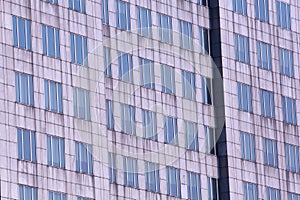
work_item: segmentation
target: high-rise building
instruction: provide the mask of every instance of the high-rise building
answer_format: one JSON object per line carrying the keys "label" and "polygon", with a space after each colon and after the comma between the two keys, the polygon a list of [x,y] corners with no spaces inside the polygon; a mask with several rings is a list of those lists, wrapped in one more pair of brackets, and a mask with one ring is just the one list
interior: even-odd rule
{"label": "high-rise building", "polygon": [[134,0],[40,0],[16,1],[2,0],[0,4],[1,19],[0,28],[0,88],[2,95],[0,102],[0,199],[36,200],[41,199],[57,200],[116,199],[162,199],[221,200],[235,199],[300,200],[300,170],[299,151],[300,143],[298,122],[300,93],[299,40],[300,3],[296,0]]}

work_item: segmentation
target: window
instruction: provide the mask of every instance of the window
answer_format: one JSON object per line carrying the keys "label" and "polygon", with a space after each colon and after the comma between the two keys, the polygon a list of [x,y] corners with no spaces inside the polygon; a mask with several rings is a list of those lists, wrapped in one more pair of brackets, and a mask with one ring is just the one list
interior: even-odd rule
{"label": "window", "polygon": [[47,153],[48,165],[63,168],[65,167],[65,154],[64,139],[53,136],[47,135]]}
{"label": "window", "polygon": [[93,199],[82,197],[78,197],[77,200],[91,200]]}
{"label": "window", "polygon": [[257,200],[258,198],[258,189],[256,184],[251,183],[247,182],[243,182],[244,192],[244,200]]}
{"label": "window", "polygon": [[172,117],[166,116],[164,118],[164,141],[165,143],[177,145],[178,143],[178,132],[177,123],[177,119]]}
{"label": "window", "polygon": [[17,132],[18,150],[18,159],[20,159],[28,161],[36,162],[36,145],[35,132],[28,130],[17,128]]}
{"label": "window", "polygon": [[44,80],[45,99],[45,109],[48,110],[52,110],[50,111],[62,113],[63,112],[62,107],[62,84],[52,81],[48,80]]}
{"label": "window", "polygon": [[272,188],[268,187],[266,189],[266,196],[267,196],[266,200],[280,200],[280,191],[277,189]]}
{"label": "window", "polygon": [[206,6],[207,5],[207,1],[206,3],[207,0],[197,0],[197,4],[200,5]]}
{"label": "window", "polygon": [[192,50],[193,46],[193,36],[192,27],[192,23],[189,23],[185,21],[179,20],[179,24],[180,40],[180,47],[183,48],[187,49]]}
{"label": "window", "polygon": [[283,118],[284,122],[285,122],[296,125],[297,124],[296,107],[296,99],[293,99],[288,97],[282,96],[282,100]]}
{"label": "window", "polygon": [[216,150],[215,146],[216,144],[216,140],[215,136],[214,129],[207,126],[204,126],[205,140],[206,148],[206,152],[207,154],[211,154],[216,155]]}
{"label": "window", "polygon": [[121,104],[121,132],[129,134],[134,135],[136,134],[135,119],[135,108],[132,106],[124,104]]}
{"label": "window", "polygon": [[208,29],[201,27],[199,27],[199,34],[200,48],[200,52],[203,54],[209,54],[210,51],[209,46],[208,30]]}
{"label": "window", "polygon": [[123,53],[119,53],[118,58],[119,77],[119,79],[128,82],[133,83],[133,70],[132,55],[127,54]]}
{"label": "window", "polygon": [[188,199],[193,200],[201,200],[201,188],[200,179],[200,175],[193,172],[187,172],[187,185],[188,195]]}
{"label": "window", "polygon": [[92,162],[92,146],[88,144],[86,144],[79,142],[75,142],[75,146],[76,162],[76,171],[79,172],[84,173],[91,174],[93,173]]}
{"label": "window", "polygon": [[293,52],[285,49],[279,48],[279,53],[280,69],[280,73],[291,77],[294,77],[294,73],[293,58]]}
{"label": "window", "polygon": [[139,34],[146,37],[150,37],[152,36],[152,32],[151,27],[152,27],[151,16],[151,11],[148,9],[140,7],[137,7],[138,17],[138,30]]}
{"label": "window", "polygon": [[207,179],[208,181],[208,200],[216,200],[218,199],[217,190],[217,182],[215,178],[208,177]]}
{"label": "window", "polygon": [[186,121],[185,122],[185,128],[186,144],[186,148],[190,150],[194,150],[197,151],[199,150],[198,137],[197,124],[192,122]]}
{"label": "window", "polygon": [[58,5],[58,0],[45,0],[46,2]]}
{"label": "window", "polygon": [[34,104],[34,97],[33,80],[33,76],[29,75],[23,73],[15,72],[15,81],[16,97],[16,101],[23,104],[33,106]]}
{"label": "window", "polygon": [[106,100],[106,116],[107,128],[110,129],[114,129],[114,123],[113,108],[113,104],[111,100]]}
{"label": "window", "polygon": [[108,0],[102,0],[102,22],[103,24],[107,24],[108,26],[109,22],[109,18],[108,5]]}
{"label": "window", "polygon": [[188,99],[194,100],[196,95],[195,94],[196,89],[195,88],[195,75],[194,73],[182,70],[182,91],[183,97],[187,98]]}
{"label": "window", "polygon": [[60,42],[59,29],[44,25],[42,25],[42,31],[43,49],[43,54],[54,58],[60,58]]}
{"label": "window", "polygon": [[286,163],[286,167],[288,171],[295,172],[299,173],[300,172],[299,155],[299,147],[289,144],[285,144],[285,149]]}
{"label": "window", "polygon": [[175,72],[174,68],[169,66],[163,65],[161,67],[162,88],[162,92],[164,92],[170,94],[175,94]]}
{"label": "window", "polygon": [[145,162],[145,168],[146,186],[146,190],[149,191],[156,192],[160,192],[160,182],[159,169],[159,165],[154,163],[149,162]]}
{"label": "window", "polygon": [[274,100],[274,96],[273,92],[268,91],[266,90],[262,90],[261,88],[260,93],[261,111],[262,116],[273,118],[275,117],[275,111]]}
{"label": "window", "polygon": [[277,144],[275,140],[267,139],[268,138],[263,138],[263,142],[264,160],[264,164],[274,167],[277,167],[278,165],[278,159],[277,148]]}
{"label": "window", "polygon": [[181,197],[181,189],[180,174],[180,170],[173,167],[166,167],[166,171],[167,189],[167,194],[171,196],[177,197]]}
{"label": "window", "polygon": [[238,89],[238,103],[239,109],[245,111],[252,112],[252,95],[251,86],[241,83],[237,83]]}
{"label": "window", "polygon": [[109,152],[109,177],[110,183],[116,183],[117,170],[116,165],[116,155],[113,153]]}
{"label": "window", "polygon": [[257,45],[258,59],[258,66],[263,68],[264,69],[268,70],[272,70],[272,62],[271,49],[271,45],[260,41],[257,41]]}
{"label": "window", "polygon": [[202,100],[204,104],[206,104],[211,105],[212,103],[211,95],[212,89],[211,79],[206,77],[201,77],[202,85]]}
{"label": "window", "polygon": [[269,22],[269,8],[268,1],[270,0],[255,0],[255,15],[256,19],[258,19],[265,22]]}
{"label": "window", "polygon": [[257,160],[256,159],[255,152],[255,146],[254,135],[242,132],[240,134],[241,153],[242,154],[241,157],[246,160],[253,161]]}
{"label": "window", "polygon": [[138,174],[137,163],[137,159],[132,158],[128,157],[123,157],[124,176],[124,185],[127,186],[131,187],[138,188]]}
{"label": "window", "polygon": [[276,1],[276,5],[277,19],[277,24],[282,28],[290,30],[291,28],[291,22],[290,9],[290,5],[286,3],[278,1]]}
{"label": "window", "polygon": [[106,47],[103,48],[104,60],[104,72],[105,76],[110,77],[112,77],[111,64],[111,52],[110,48]]}
{"label": "window", "polygon": [[64,194],[62,193],[49,191],[49,200],[64,200],[68,199],[66,198],[66,194]]}
{"label": "window", "polygon": [[288,192],[288,200],[300,200],[300,195],[299,194],[291,193]]}
{"label": "window", "polygon": [[83,119],[90,120],[90,92],[87,90],[79,88],[74,87],[73,90],[73,96],[74,116]]}
{"label": "window", "polygon": [[87,66],[88,60],[87,40],[87,38],[86,37],[71,33],[70,35],[71,47],[71,62],[76,64],[83,65]]}
{"label": "window", "polygon": [[235,46],[235,54],[236,60],[240,62],[247,63],[249,64],[250,61],[249,56],[249,39],[246,37],[238,34],[234,34]]}
{"label": "window", "polygon": [[247,15],[247,1],[245,0],[233,0],[233,11],[239,14],[246,15]]}
{"label": "window", "polygon": [[86,12],[85,0],[69,0],[69,8],[76,11],[84,13]]}
{"label": "window", "polygon": [[141,85],[147,88],[149,88],[154,89],[155,87],[154,70],[154,65],[153,61],[152,61],[145,59],[141,58],[139,59],[140,65],[140,69]]}
{"label": "window", "polygon": [[14,16],[12,17],[13,23],[13,30],[14,46],[17,47],[28,50],[31,50],[31,23],[30,21],[19,17]]}
{"label": "window", "polygon": [[116,20],[117,28],[121,29],[122,30],[129,30],[131,29],[130,18],[130,4],[127,2],[122,1],[120,0],[116,0]]}
{"label": "window", "polygon": [[142,109],[142,117],[143,129],[143,133],[144,137],[148,139],[157,140],[157,128],[156,126],[157,122],[156,117],[156,113],[154,112]]}
{"label": "window", "polygon": [[172,22],[172,18],[169,16],[161,14],[158,14],[158,18],[159,32],[159,37],[160,41],[171,44],[173,43],[173,37]]}
{"label": "window", "polygon": [[19,199],[22,200],[38,200],[37,189],[37,188],[32,187],[23,185],[19,185]]}

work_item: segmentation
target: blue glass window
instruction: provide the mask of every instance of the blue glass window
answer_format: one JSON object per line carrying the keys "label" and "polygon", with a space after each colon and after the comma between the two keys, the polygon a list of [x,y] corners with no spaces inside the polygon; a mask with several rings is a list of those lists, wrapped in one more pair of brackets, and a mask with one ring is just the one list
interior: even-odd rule
{"label": "blue glass window", "polygon": [[270,91],[264,90],[261,89],[260,92],[261,111],[262,116],[268,117],[271,118],[275,118],[275,114],[274,97],[274,93]]}
{"label": "blue glass window", "polygon": [[280,195],[280,191],[278,189],[267,187],[266,190],[266,198],[267,196],[266,200],[279,200],[281,199]]}
{"label": "blue glass window", "polygon": [[47,155],[48,165],[55,166],[55,167],[64,168],[65,166],[65,150],[64,139],[58,137],[47,135]]}
{"label": "blue glass window", "polygon": [[178,134],[177,119],[169,116],[164,116],[164,141],[165,143],[177,145],[178,143]]}
{"label": "blue glass window", "polygon": [[278,165],[278,157],[277,148],[277,144],[275,140],[267,139],[268,138],[263,138],[263,144],[264,160],[264,164],[274,167],[277,167]]}
{"label": "blue glass window", "polygon": [[237,83],[238,91],[238,105],[239,109],[245,111],[252,112],[252,94],[251,87],[252,86],[241,83]]}
{"label": "blue glass window", "polygon": [[116,20],[117,28],[121,29],[122,30],[129,30],[131,29],[130,18],[130,4],[127,2],[122,1],[120,0],[116,0]]}
{"label": "blue glass window", "polygon": [[121,104],[121,128],[122,132],[133,135],[137,134],[136,133],[136,129],[135,124],[136,124],[135,117],[135,108],[132,106],[125,104]]}
{"label": "blue glass window", "polygon": [[154,89],[155,87],[154,70],[154,65],[153,61],[152,61],[145,59],[141,58],[139,59],[140,65],[140,69],[141,85],[148,88]]}
{"label": "blue glass window", "polygon": [[147,37],[151,37],[152,35],[152,31],[151,26],[152,28],[151,12],[150,10],[145,8],[139,7],[137,7],[138,17],[138,31],[140,35]]}
{"label": "blue glass window", "polygon": [[108,4],[108,0],[102,0],[102,22],[103,24],[107,24],[108,26],[109,22],[109,17]]}
{"label": "blue glass window", "polygon": [[69,2],[69,8],[76,11],[84,13],[86,12],[86,7],[85,2],[86,4],[85,0],[68,0]]}
{"label": "blue glass window", "polygon": [[121,80],[128,82],[133,83],[133,70],[132,55],[128,54],[121,53],[119,52],[118,60],[119,78]]}
{"label": "blue glass window", "polygon": [[211,177],[207,177],[208,183],[208,200],[216,200],[218,199],[217,188],[217,181],[216,179]]}
{"label": "blue glass window", "polygon": [[38,200],[37,188],[23,185],[19,185],[19,199],[22,200]]}
{"label": "blue glass window", "polygon": [[146,190],[149,191],[156,192],[160,192],[160,182],[159,169],[159,165],[155,163],[147,162],[145,162],[145,170],[146,186]]}
{"label": "blue glass window", "polygon": [[160,41],[171,44],[173,43],[173,37],[172,22],[172,18],[169,16],[158,13],[158,17],[159,33],[159,37]]}
{"label": "blue glass window", "polygon": [[45,99],[45,106],[46,110],[50,110],[54,112],[57,112],[62,113],[63,109],[62,111],[62,84],[52,81],[48,80],[44,80]]}
{"label": "blue glass window", "polygon": [[257,45],[258,59],[258,66],[263,68],[264,69],[268,70],[272,70],[272,62],[271,49],[271,45],[260,41],[257,41]]}
{"label": "blue glass window", "polygon": [[195,75],[194,73],[182,70],[182,91],[183,97],[184,97],[188,99],[194,100],[196,96],[195,91],[196,93],[195,82]]}
{"label": "blue glass window", "polygon": [[288,192],[288,200],[300,200],[300,194],[292,193]]}
{"label": "blue glass window", "polygon": [[197,0],[197,4],[200,5],[206,6],[207,4],[207,0]]}
{"label": "blue glass window", "polygon": [[180,174],[180,170],[176,168],[172,167],[166,167],[166,171],[167,189],[167,194],[171,196],[178,197],[180,198],[181,196],[181,187]]}
{"label": "blue glass window", "polygon": [[243,182],[244,194],[244,200],[258,200],[258,189],[256,184],[247,182]]}
{"label": "blue glass window", "polygon": [[17,128],[17,132],[18,150],[18,159],[20,159],[28,161],[36,162],[36,141],[35,132],[29,130]]}
{"label": "blue glass window", "polygon": [[246,37],[238,34],[234,34],[235,46],[235,57],[237,61],[250,64],[249,51],[249,39]]}
{"label": "blue glass window", "polygon": [[193,150],[198,151],[199,149],[198,137],[197,124],[189,121],[185,121],[185,128],[186,144],[186,148],[190,150]]}
{"label": "blue glass window", "polygon": [[109,152],[109,177],[110,183],[116,183],[117,170],[116,165],[116,155],[113,153]]}
{"label": "blue glass window", "polygon": [[15,83],[16,97],[16,101],[23,104],[33,106],[34,104],[34,97],[33,80],[33,76],[29,75],[23,73],[15,72]]}
{"label": "blue glass window", "polygon": [[193,38],[192,23],[187,22],[185,21],[179,20],[179,24],[180,40],[180,47],[191,50],[193,47]]}
{"label": "blue glass window", "polygon": [[106,114],[107,128],[110,129],[114,129],[114,123],[113,108],[113,102],[110,100],[106,100]]}
{"label": "blue glass window", "polygon": [[156,123],[157,125],[156,117],[156,113],[151,111],[142,109],[142,115],[143,133],[144,137],[148,139],[157,140],[157,130]]}
{"label": "blue glass window", "polygon": [[293,53],[292,51],[285,49],[279,48],[279,53],[280,69],[280,73],[291,77],[294,77],[294,68]]}
{"label": "blue glass window", "polygon": [[43,54],[54,58],[60,58],[60,44],[59,29],[44,25],[42,25],[42,31],[43,49]]}
{"label": "blue glass window", "polygon": [[132,158],[128,157],[123,157],[123,161],[124,179],[124,185],[127,186],[131,187],[138,188],[138,172],[137,163],[137,159]]}
{"label": "blue glass window", "polygon": [[215,132],[213,128],[206,126],[204,126],[205,142],[206,153],[209,154],[215,155],[216,153],[216,143]]}
{"label": "blue glass window", "polygon": [[71,62],[73,63],[87,66],[88,62],[88,57],[87,42],[87,38],[83,36],[78,35],[73,33],[70,33],[70,39],[71,45],[70,43],[71,53]]}
{"label": "blue glass window", "polygon": [[14,46],[17,47],[28,50],[31,50],[31,23],[30,21],[19,17],[14,16],[12,17],[13,25],[13,30]]}
{"label": "blue glass window", "polygon": [[296,125],[297,123],[296,105],[296,99],[293,99],[288,97],[282,96],[282,100],[283,118],[284,122],[285,122]]}
{"label": "blue glass window", "polygon": [[175,94],[175,72],[174,68],[166,65],[161,65],[161,72],[162,88],[162,92],[164,92],[170,94]]}
{"label": "blue glass window", "polygon": [[295,172],[299,173],[300,171],[299,154],[299,147],[294,145],[289,144],[285,144],[285,151],[286,163],[286,167],[288,171]]}
{"label": "blue glass window", "polygon": [[92,155],[92,147],[91,145],[79,142],[75,142],[75,146],[76,164],[76,171],[78,172],[90,174],[93,174],[93,168],[92,164],[93,160]]}
{"label": "blue glass window", "polygon": [[201,191],[200,176],[199,174],[192,172],[187,172],[187,183],[188,195],[188,199],[193,200],[201,200]]}
{"label": "blue glass window", "polygon": [[212,103],[211,95],[212,91],[212,86],[211,79],[206,77],[201,76],[203,77],[201,77],[202,87],[202,102],[205,104],[211,105]]}
{"label": "blue glass window", "polygon": [[291,21],[290,10],[290,6],[289,4],[284,2],[276,1],[276,5],[277,19],[277,25],[281,27],[282,28],[286,29],[291,30]]}
{"label": "blue glass window", "polygon": [[245,0],[233,0],[233,11],[239,14],[246,15],[247,15],[247,1]]}
{"label": "blue glass window", "polygon": [[104,70],[105,76],[110,77],[112,77],[111,64],[111,49],[107,47],[105,47],[103,48],[104,64]]}
{"label": "blue glass window", "polygon": [[246,160],[253,161],[257,160],[256,159],[255,152],[255,146],[254,135],[242,132],[240,134],[241,153],[242,154],[241,157]]}
{"label": "blue glass window", "polygon": [[49,200],[64,200],[68,199],[66,198],[66,194],[65,194],[58,192],[49,191]]}
{"label": "blue glass window", "polygon": [[73,90],[73,100],[74,112],[74,116],[83,119],[90,120],[90,92],[87,90],[79,88],[74,87]]}
{"label": "blue glass window", "polygon": [[255,15],[256,19],[258,19],[265,22],[269,22],[269,3],[268,1],[270,0],[255,0]]}
{"label": "blue glass window", "polygon": [[200,48],[200,52],[203,54],[209,54],[210,52],[209,44],[208,29],[201,27],[199,27],[199,36]]}

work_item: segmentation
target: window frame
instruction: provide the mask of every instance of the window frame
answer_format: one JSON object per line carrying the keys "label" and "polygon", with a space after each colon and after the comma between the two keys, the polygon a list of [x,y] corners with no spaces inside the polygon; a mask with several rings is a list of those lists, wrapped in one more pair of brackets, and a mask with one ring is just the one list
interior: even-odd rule
{"label": "window frame", "polygon": [[[180,169],[173,167],[167,166],[166,168],[166,172],[167,190],[167,195],[175,197],[181,198],[181,182],[180,173]],[[171,183],[173,179],[174,181],[175,179],[175,183]],[[174,188],[171,186],[175,184]],[[174,190],[175,188],[175,192]],[[176,177],[173,177],[174,176]]]}
{"label": "window frame", "polygon": [[[44,82],[45,103],[45,108],[46,110],[58,113],[63,113],[63,105],[62,88],[62,84],[54,81],[45,79]],[[54,92],[54,98],[53,96],[52,92]],[[56,90],[54,91],[52,90]],[[55,98],[55,102],[54,100]],[[56,88],[53,88],[54,87]]]}
{"label": "window frame", "polygon": [[[42,24],[42,33],[43,51],[43,55],[45,55],[54,58],[60,59],[60,38],[59,29],[54,27]],[[53,38],[50,38],[51,34],[50,34],[53,30]],[[53,52],[51,52],[51,47],[53,45]],[[52,41],[49,40],[53,39],[52,40]],[[51,46],[49,45],[51,44]]]}
{"label": "window frame", "polygon": [[[178,133],[177,118],[169,116],[164,116],[164,142],[165,144],[178,145]],[[172,138],[170,138],[170,135],[172,135]],[[168,124],[171,123],[173,124]],[[170,129],[171,127],[171,131]],[[170,131],[172,132],[169,132]]]}
{"label": "window frame", "polygon": [[[90,96],[90,91],[82,88],[77,87],[73,87],[73,103],[74,117],[85,120],[91,120],[91,114],[90,109],[91,111]],[[83,100],[84,101],[84,105],[83,107],[78,104],[79,100]],[[83,95],[80,99],[80,96],[79,95]],[[82,97],[84,99],[81,99]],[[84,113],[81,113],[82,112]]]}
{"label": "window frame", "polygon": [[145,161],[145,177],[146,191],[149,191],[159,193],[160,191],[160,180],[159,165],[156,163],[149,162]]}
{"label": "window frame", "polygon": [[75,141],[75,152],[76,168],[76,172],[82,173],[85,174],[93,175],[93,160],[92,151],[92,147],[90,144],[82,143],[84,142]]}
{"label": "window frame", "polygon": [[250,64],[250,60],[249,43],[249,38],[246,36],[235,33],[234,32],[235,56],[235,60],[242,63],[249,64]]}
{"label": "window frame", "polygon": [[[14,47],[15,47],[26,50],[32,51],[32,44],[31,25],[31,21],[27,19],[13,15],[12,18],[12,23],[13,39],[13,43]],[[19,30],[22,29],[22,32]],[[24,23],[23,25],[21,24]],[[24,37],[23,39],[21,38]]]}
{"label": "window frame", "polygon": [[[176,91],[175,84],[175,68],[167,65],[161,65],[161,74],[162,88],[162,92],[165,93],[173,95],[175,95]],[[169,81],[171,82],[168,82]]]}
{"label": "window frame", "polygon": [[[59,168],[65,168],[65,139],[60,137],[49,135],[47,135],[47,163],[50,167],[51,166]],[[58,153],[57,158],[58,156],[58,163],[55,163],[54,154],[55,140],[56,140],[58,147],[57,145],[58,150],[56,149]]]}
{"label": "window frame", "polygon": [[[20,160],[32,162],[36,163],[37,162],[36,149],[36,136],[35,132],[30,130],[21,128],[17,128],[17,133],[18,151],[18,159]],[[29,134],[29,142],[28,140],[28,137],[26,141],[25,135],[25,134]],[[28,145],[25,146],[24,142],[28,141],[29,143],[29,147]],[[30,156],[29,157],[29,158],[26,157]],[[30,155],[27,154],[29,153]]]}

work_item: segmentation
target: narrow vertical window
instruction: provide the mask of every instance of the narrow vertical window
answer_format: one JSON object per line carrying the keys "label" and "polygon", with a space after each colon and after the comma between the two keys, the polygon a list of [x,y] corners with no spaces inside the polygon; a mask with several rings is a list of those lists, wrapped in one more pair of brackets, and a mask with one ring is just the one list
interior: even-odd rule
{"label": "narrow vertical window", "polygon": [[148,139],[157,140],[157,130],[156,123],[157,125],[156,117],[156,113],[151,111],[142,109],[142,117],[143,129],[143,133],[144,137]]}
{"label": "narrow vertical window", "polygon": [[269,8],[268,1],[270,0],[255,0],[255,15],[256,19],[258,19],[265,22],[269,22]]}
{"label": "narrow vertical window", "polygon": [[116,155],[113,153],[109,152],[109,177],[110,183],[116,183],[117,170],[116,165]]}
{"label": "narrow vertical window", "polygon": [[123,133],[126,133],[131,135],[135,135],[136,134],[136,130],[135,123],[136,125],[135,116],[135,107],[128,105],[124,104],[120,104],[121,108],[121,129]]}
{"label": "narrow vertical window", "polygon": [[180,40],[180,47],[183,48],[187,49],[192,50],[193,46],[193,36],[192,27],[192,23],[187,22],[185,21],[179,20],[179,24]]}
{"label": "narrow vertical window", "polygon": [[239,14],[246,15],[247,15],[247,1],[245,0],[235,0],[231,1],[233,2],[233,11]]}
{"label": "narrow vertical window", "polygon": [[44,84],[45,100],[45,108],[46,110],[50,110],[54,112],[62,113],[63,109],[62,108],[62,84],[52,81],[48,80],[44,80]]}
{"label": "narrow vertical window", "polygon": [[285,149],[286,165],[286,169],[289,171],[299,173],[300,171],[299,154],[299,147],[294,145],[289,144],[285,144]]}
{"label": "narrow vertical window", "polygon": [[31,40],[31,23],[29,20],[22,18],[14,16],[12,17],[13,25],[13,32],[14,46],[23,49],[30,50],[32,49],[31,46],[32,45]]}
{"label": "narrow vertical window", "polygon": [[214,129],[207,126],[204,126],[205,140],[206,149],[206,153],[209,154],[216,155],[216,141]]}
{"label": "narrow vertical window", "polygon": [[131,29],[130,18],[130,4],[127,2],[122,1],[120,0],[116,0],[116,20],[117,28],[121,29],[122,30],[129,30]]}
{"label": "narrow vertical window", "polygon": [[169,16],[158,13],[158,17],[159,33],[159,37],[160,41],[171,44],[173,43],[173,37],[172,22],[172,18]]}
{"label": "narrow vertical window", "polygon": [[35,132],[29,130],[17,128],[17,132],[18,150],[18,159],[29,161],[36,162],[36,141]]}
{"label": "narrow vertical window", "polygon": [[251,87],[252,86],[241,83],[237,83],[238,89],[238,105],[239,109],[244,111],[251,112],[252,112],[252,94]]}
{"label": "narrow vertical window", "polygon": [[103,24],[107,24],[108,26],[109,22],[109,17],[108,4],[108,0],[102,0],[102,22]]}
{"label": "narrow vertical window", "polygon": [[87,42],[87,38],[83,36],[78,35],[73,33],[70,33],[70,39],[71,45],[70,43],[71,53],[71,62],[76,64],[83,65],[87,66],[88,62],[88,57]]}
{"label": "narrow vertical window", "polygon": [[147,88],[149,88],[154,89],[155,87],[154,70],[154,62],[146,59],[141,58],[139,59],[140,65],[140,73],[141,85]]}
{"label": "narrow vertical window", "polygon": [[164,119],[164,139],[165,143],[177,145],[178,143],[178,134],[177,119],[169,116],[165,116]]}
{"label": "narrow vertical window", "polygon": [[124,179],[124,185],[127,186],[131,187],[138,188],[138,176],[137,159],[132,158],[128,157],[123,157],[123,161]]}
{"label": "narrow vertical window", "polygon": [[106,114],[107,128],[110,129],[114,129],[114,123],[113,108],[113,104],[111,100],[106,100]]}
{"label": "narrow vertical window", "polygon": [[187,172],[187,183],[188,195],[188,199],[193,200],[200,200],[201,198],[201,191],[200,176],[199,174],[192,172]]}
{"label": "narrow vertical window", "polygon": [[43,49],[43,54],[54,58],[60,58],[60,42],[59,33],[59,29],[44,25],[42,25],[42,31]]}
{"label": "narrow vertical window", "polygon": [[164,92],[170,94],[175,94],[175,72],[174,68],[169,66],[163,65],[161,65],[161,70],[162,88],[162,92]]}
{"label": "narrow vertical window", "polygon": [[249,39],[246,37],[238,34],[234,34],[235,46],[235,57],[237,61],[249,64],[250,63],[249,52]]}
{"label": "narrow vertical window", "polygon": [[280,190],[273,188],[267,187],[266,190],[266,200],[279,200],[281,199],[280,194]]}
{"label": "narrow vertical window", "polygon": [[280,69],[280,73],[286,75],[290,77],[294,77],[294,68],[293,53],[292,51],[285,49],[279,48],[279,55]]}
{"label": "narrow vertical window", "polygon": [[178,197],[180,198],[181,196],[181,187],[180,174],[180,170],[176,168],[172,167],[166,167],[166,171],[167,189],[167,194],[171,196]]}
{"label": "narrow vertical window", "polygon": [[69,8],[75,11],[81,12],[84,13],[86,12],[86,7],[85,2],[86,4],[85,0],[68,0],[69,2]]}
{"label": "narrow vertical window", "polygon": [[48,135],[47,138],[47,153],[48,165],[55,166],[55,167],[64,168],[65,166],[65,150],[64,139],[62,138],[57,137]]}
{"label": "narrow vertical window", "polygon": [[196,91],[195,84],[195,75],[194,73],[182,70],[182,91],[183,97],[187,98],[188,99],[194,100],[196,96],[195,91]]}
{"label": "narrow vertical window", "polygon": [[282,101],[283,117],[283,121],[288,123],[296,125],[297,123],[296,103],[296,99],[294,99],[284,96],[282,96]]}
{"label": "narrow vertical window", "polygon": [[286,29],[291,30],[291,19],[290,10],[290,6],[289,4],[284,2],[276,1],[276,5],[277,19],[277,25],[282,28]]}
{"label": "narrow vertical window", "polygon": [[119,79],[130,83],[133,83],[133,70],[132,55],[119,52],[118,59],[119,78]]}
{"label": "narrow vertical window", "polygon": [[152,35],[152,28],[151,30],[152,24],[151,15],[151,11],[148,9],[140,7],[137,7],[138,23],[138,33],[143,36],[147,37],[151,37]]}
{"label": "narrow vertical window", "polygon": [[255,146],[254,135],[242,132],[241,131],[240,135],[241,155],[242,153],[241,157],[246,160],[253,161],[257,160],[256,159],[255,152]]}
{"label": "narrow vertical window", "polygon": [[263,144],[264,160],[264,164],[274,167],[278,167],[278,157],[277,148],[277,144],[275,140],[267,139],[268,138],[263,138]]}
{"label": "narrow vertical window", "polygon": [[260,94],[261,112],[262,116],[263,116],[271,118],[275,118],[275,114],[274,97],[274,93],[270,91],[260,89]]}
{"label": "narrow vertical window", "polygon": [[209,54],[210,52],[209,40],[208,29],[201,27],[199,27],[199,36],[200,48],[200,52],[203,54]]}
{"label": "narrow vertical window", "polygon": [[186,144],[186,148],[190,150],[193,150],[198,151],[199,149],[198,137],[197,124],[192,122],[186,121],[185,120],[184,126],[185,124],[185,128]]}
{"label": "narrow vertical window", "polygon": [[112,77],[111,64],[111,49],[107,47],[104,47],[103,50],[104,67],[104,72],[105,76],[110,77]]}
{"label": "narrow vertical window", "polygon": [[90,120],[90,92],[87,90],[80,88],[74,87],[73,90],[73,102],[74,112],[74,116],[83,119]]}
{"label": "narrow vertical window", "polygon": [[217,189],[217,180],[215,178],[209,177],[207,178],[208,182],[208,200],[216,200],[220,198],[218,198]]}
{"label": "narrow vertical window", "polygon": [[27,105],[33,106],[34,104],[34,97],[33,80],[33,76],[29,75],[23,73],[15,72],[15,82],[16,98],[16,102],[21,103]]}
{"label": "narrow vertical window", "polygon": [[145,162],[145,170],[146,186],[146,190],[149,191],[156,192],[160,192],[160,182],[159,169],[159,165],[154,163],[149,162]]}
{"label": "narrow vertical window", "polygon": [[202,102],[205,104],[211,105],[212,103],[212,86],[211,79],[206,77],[201,77],[202,87]]}
{"label": "narrow vertical window", "polygon": [[258,62],[258,66],[263,68],[264,69],[268,70],[272,70],[272,62],[271,49],[271,45],[260,41],[257,41]]}
{"label": "narrow vertical window", "polygon": [[93,168],[92,164],[93,160],[92,155],[92,149],[91,145],[79,142],[75,142],[75,148],[76,166],[76,171],[78,172],[90,174],[93,174]]}
{"label": "narrow vertical window", "polygon": [[244,194],[244,200],[258,200],[258,189],[256,184],[247,182],[243,182]]}
{"label": "narrow vertical window", "polygon": [[19,185],[19,199],[22,200],[38,200],[38,197],[37,188],[29,186],[23,185]]}

